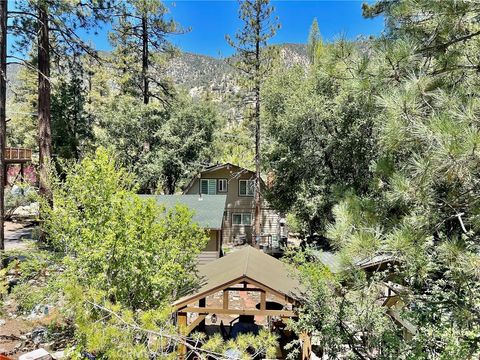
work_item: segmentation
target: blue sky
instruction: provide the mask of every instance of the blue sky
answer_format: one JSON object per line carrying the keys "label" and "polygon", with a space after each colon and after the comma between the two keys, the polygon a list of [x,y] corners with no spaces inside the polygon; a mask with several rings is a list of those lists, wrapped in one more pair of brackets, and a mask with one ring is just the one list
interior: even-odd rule
{"label": "blue sky", "polygon": [[[383,29],[384,23],[382,18],[370,19],[363,19],[361,9],[362,1],[310,1],[291,0],[287,1],[272,1],[282,27],[270,43],[306,43],[309,29],[314,17],[317,18],[323,38],[328,41],[333,41],[336,37],[343,36],[353,40],[359,36],[379,35]],[[238,17],[238,2],[233,0],[223,1],[178,0],[164,2],[170,8],[171,16],[183,26],[191,28],[189,33],[172,37],[172,41],[183,51],[215,56],[228,56],[232,54],[232,50],[225,41],[225,34],[233,35],[242,25]],[[98,50],[110,50],[107,36],[109,28],[105,25],[96,35],[88,34],[81,34],[94,44]]]}
{"label": "blue sky", "polygon": [[[360,35],[379,35],[384,26],[383,19],[363,19],[361,9],[362,1],[272,1],[282,26],[272,42],[277,43],[283,43],[287,42],[298,43],[306,42],[309,29],[314,17],[317,17],[322,35],[326,40],[332,40],[342,34],[349,38],[355,38]],[[227,56],[231,54],[232,50],[225,41],[225,34],[233,34],[242,26],[238,16],[238,1],[177,1],[171,9],[171,14],[180,24],[191,27],[191,32],[172,39],[182,50],[216,56]],[[167,1],[167,5],[172,3]]]}

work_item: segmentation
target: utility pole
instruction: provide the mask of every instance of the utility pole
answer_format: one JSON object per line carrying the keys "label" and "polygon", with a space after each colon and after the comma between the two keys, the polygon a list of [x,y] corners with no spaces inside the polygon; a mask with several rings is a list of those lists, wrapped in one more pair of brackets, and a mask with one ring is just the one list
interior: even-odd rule
{"label": "utility pole", "polygon": [[7,58],[7,12],[8,0],[0,0],[0,251],[5,250],[4,235],[4,217],[5,213],[4,200],[4,191],[6,179],[5,178],[6,173],[5,170],[6,166],[5,161],[6,124],[6,100]]}

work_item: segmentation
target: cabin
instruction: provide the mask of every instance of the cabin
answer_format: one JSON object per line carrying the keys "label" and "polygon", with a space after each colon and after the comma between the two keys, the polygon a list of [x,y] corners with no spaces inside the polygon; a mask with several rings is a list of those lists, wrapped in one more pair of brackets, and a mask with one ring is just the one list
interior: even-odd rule
{"label": "cabin", "polygon": [[[260,328],[266,328],[277,335],[279,342],[275,359],[285,359],[288,355],[285,345],[296,338],[300,340],[302,345],[302,360],[310,359],[311,351],[311,341],[308,333],[294,334],[286,326],[289,320],[297,317],[305,292],[303,285],[298,280],[298,270],[288,267],[285,263],[250,246],[246,245],[208,264],[198,267],[199,285],[171,304],[180,333],[188,340],[191,333],[198,332],[205,334],[208,339],[218,333],[226,341],[234,339],[241,333],[257,333]],[[188,342],[177,347],[177,359],[194,358],[194,353],[191,349],[191,343]],[[226,352],[224,358],[232,358]]]}
{"label": "cabin", "polygon": [[[227,163],[210,166],[199,172],[190,182],[184,190],[184,194],[201,196],[208,195],[213,196],[226,195],[226,201],[222,234],[224,244],[236,244],[253,243],[252,235],[254,215],[255,172],[232,164]],[[285,224],[281,216],[270,208],[267,202],[262,197],[261,214],[261,235],[260,243],[269,249],[280,248],[279,244],[286,234]],[[265,188],[265,183],[261,181],[261,194]]]}
{"label": "cabin", "polygon": [[204,264],[217,259],[222,256],[222,232],[224,217],[224,211],[226,200],[226,195],[215,196],[205,195],[200,196],[196,195],[140,195],[144,198],[151,198],[155,199],[157,203],[163,206],[168,210],[178,205],[187,206],[193,213],[192,221],[196,223],[207,231],[209,236],[209,241],[206,247],[200,254],[198,258],[199,264]]}

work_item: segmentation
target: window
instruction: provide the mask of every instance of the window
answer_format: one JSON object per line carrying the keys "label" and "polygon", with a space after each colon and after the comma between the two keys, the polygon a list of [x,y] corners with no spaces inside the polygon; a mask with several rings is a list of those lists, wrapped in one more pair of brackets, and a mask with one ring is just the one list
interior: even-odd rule
{"label": "window", "polygon": [[227,188],[228,184],[227,179],[219,179],[218,182],[218,192],[227,192]]}
{"label": "window", "polygon": [[217,184],[216,179],[201,179],[201,194],[215,195],[216,194]]}
{"label": "window", "polygon": [[255,182],[254,180],[239,180],[239,195],[242,196],[254,196]]}
{"label": "window", "polygon": [[251,225],[252,221],[252,217],[251,213],[235,213],[237,214],[232,214],[232,224],[235,225],[247,225],[247,226]]}

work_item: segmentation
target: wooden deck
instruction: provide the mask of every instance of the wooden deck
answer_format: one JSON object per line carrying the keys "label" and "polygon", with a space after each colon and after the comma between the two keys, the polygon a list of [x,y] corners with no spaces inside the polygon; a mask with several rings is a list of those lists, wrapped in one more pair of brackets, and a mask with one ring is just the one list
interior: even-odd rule
{"label": "wooden deck", "polygon": [[16,148],[8,147],[6,148],[5,149],[5,159],[6,163],[20,163],[31,162],[32,160],[32,151],[31,149],[21,148]]}

